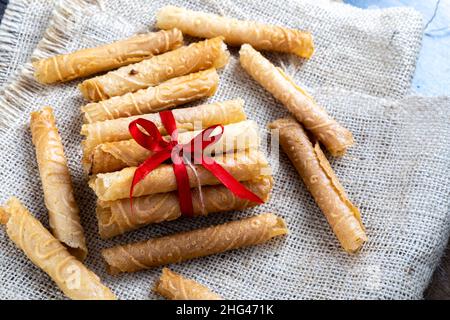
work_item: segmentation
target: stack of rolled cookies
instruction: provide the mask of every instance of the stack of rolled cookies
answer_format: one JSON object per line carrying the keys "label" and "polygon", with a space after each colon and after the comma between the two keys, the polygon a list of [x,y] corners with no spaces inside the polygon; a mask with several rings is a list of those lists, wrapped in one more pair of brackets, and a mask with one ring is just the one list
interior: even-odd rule
{"label": "stack of rolled cookies", "polygon": [[[100,236],[104,238],[109,238],[150,224],[177,219],[182,215],[178,200],[176,178],[171,163],[161,164],[136,185],[133,192],[133,206],[130,205],[129,193],[133,177],[137,167],[154,153],[146,149],[133,140],[128,130],[129,123],[139,117],[153,121],[163,135],[166,132],[157,113],[86,124],[81,132],[86,136],[83,146],[85,157],[85,167],[91,174],[89,185],[98,197],[97,212]],[[224,126],[223,135],[218,141],[203,150],[204,154],[210,155],[231,175],[264,201],[268,200],[272,186],[271,172],[266,158],[259,150],[259,141],[258,128],[255,122],[247,119],[243,108],[244,100],[237,99],[227,101],[173,110],[173,114],[179,130],[178,139],[179,144],[188,143],[206,127],[220,124]],[[216,177],[201,165],[194,164],[186,166],[192,191],[194,216],[205,215],[209,213],[243,209],[257,204],[240,198],[218,182]]]}
{"label": "stack of rolled cookies", "polygon": [[[158,114],[152,113],[143,115],[85,124],[81,132],[86,136],[83,145],[85,156],[85,167],[91,174],[89,185],[98,197],[97,206],[98,227],[101,238],[110,238],[150,224],[173,220],[182,216],[177,190],[177,181],[171,162],[161,164],[148,174],[134,187],[132,204],[129,196],[134,174],[140,164],[154,153],[133,140],[128,129],[130,122],[138,118],[143,118],[152,121],[163,135],[167,133]],[[103,250],[102,255],[107,264],[107,270],[112,274],[137,271],[262,243],[287,232],[284,220],[273,214],[266,214],[225,224],[157,238],[137,243],[121,245]],[[187,144],[205,128],[214,125],[223,125],[223,134],[217,142],[204,148],[203,153],[211,156],[231,175],[264,202],[268,201],[272,187],[271,170],[265,157],[259,149],[258,129],[256,123],[247,119],[243,108],[244,102],[240,99],[226,101],[173,110],[172,112],[178,129],[178,143]],[[234,194],[211,173],[201,165],[187,163],[186,168],[192,193],[193,217],[211,213],[243,209],[257,205]],[[190,294],[196,295],[198,290],[190,281],[179,283],[193,290]],[[165,289],[166,282],[162,281],[158,290],[172,298],[171,294]],[[175,291],[173,298],[179,297]],[[169,142],[170,137],[163,137]]]}
{"label": "stack of rolled cookies", "polygon": [[[91,102],[81,107],[84,120],[81,133],[85,138],[82,144],[83,154],[82,164],[89,177],[89,185],[98,197],[97,212],[100,236],[109,238],[149,224],[176,219],[182,215],[178,200],[176,178],[170,163],[163,163],[138,184],[134,190],[133,210],[130,205],[129,192],[134,173],[139,165],[154,153],[133,140],[128,128],[131,121],[141,118],[152,121],[164,137],[167,133],[157,112],[213,95],[218,87],[219,78],[216,69],[224,67],[228,63],[229,53],[221,35],[182,47],[183,36],[177,28],[132,37],[110,44],[34,62],[36,80],[45,83],[66,81],[107,71],[109,72],[83,81],[79,86],[82,94]],[[259,149],[259,137],[256,123],[247,119],[243,108],[244,100],[237,99],[187,108],[173,109],[173,113],[178,131],[178,140],[180,144],[188,143],[205,128],[215,125],[225,126],[220,141],[205,148],[204,153],[213,157],[228,172],[262,200],[267,202],[272,186],[272,179],[267,161]],[[235,195],[201,165],[188,165],[187,170],[193,196],[193,216],[217,212],[242,209],[256,205]]]}

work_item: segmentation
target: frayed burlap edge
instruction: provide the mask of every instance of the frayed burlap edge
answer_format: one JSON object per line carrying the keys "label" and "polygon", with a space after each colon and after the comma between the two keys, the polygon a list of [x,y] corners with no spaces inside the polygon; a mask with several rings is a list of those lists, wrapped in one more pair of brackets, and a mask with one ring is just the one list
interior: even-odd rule
{"label": "frayed burlap edge", "polygon": [[[67,44],[68,39],[72,36],[71,27],[76,21],[89,12],[93,12],[93,9],[102,10],[102,2],[95,0],[72,0],[70,1],[61,1],[53,11],[51,19],[42,39],[38,44],[31,56],[31,61],[51,56],[63,50]],[[11,79],[0,92],[0,134],[16,125],[20,115],[23,111],[23,102],[32,99],[32,95],[43,89],[45,85],[39,83],[34,79],[32,62],[27,62],[20,70],[19,74]],[[9,13],[5,16],[7,20],[6,25],[0,34],[0,48],[6,48],[12,40],[14,29],[14,23],[21,20],[17,15],[24,14],[26,8],[18,4],[12,3],[8,8]]]}

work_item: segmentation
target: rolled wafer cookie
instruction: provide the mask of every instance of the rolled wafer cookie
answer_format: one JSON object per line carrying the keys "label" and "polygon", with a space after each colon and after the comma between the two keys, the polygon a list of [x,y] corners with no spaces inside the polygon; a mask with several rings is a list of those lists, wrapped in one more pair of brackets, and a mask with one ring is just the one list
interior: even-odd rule
{"label": "rolled wafer cookie", "polygon": [[213,292],[205,286],[193,280],[184,277],[179,274],[174,272],[167,268],[163,268],[162,273],[155,287],[155,291],[166,298],[172,300],[224,300],[221,296]]}
{"label": "rolled wafer cookie", "polygon": [[177,29],[171,29],[171,30],[154,32],[136,35],[132,37],[109,44],[87,49],[79,50],[72,53],[59,55],[33,62],[35,79],[42,83],[49,84],[57,82],[62,82],[84,77],[118,68],[129,64],[138,62],[164,52],[180,47],[183,41],[183,34]]}
{"label": "rolled wafer cookie", "polygon": [[30,214],[28,210],[21,204],[17,198],[11,198],[4,207],[0,207],[0,223],[5,225],[8,236],[25,254],[34,264],[48,274],[68,298],[78,300],[116,300],[115,296],[110,289],[103,285],[98,276],[88,269],[78,260],[67,251],[66,247],[61,244],[48,230],[44,228],[40,222]]}
{"label": "rolled wafer cookie", "polygon": [[[244,102],[241,98],[227,101],[201,105],[196,107],[176,109],[172,110],[177,126],[178,132],[198,130],[214,125],[225,125],[246,120],[246,115],[243,108]],[[90,124],[82,125],[81,134],[87,138],[82,142],[83,154],[83,163],[87,173],[90,167],[92,154],[95,147],[101,143],[118,141],[131,139],[132,137],[128,129],[129,124],[136,119],[141,118],[154,122],[163,135],[167,134],[158,114],[144,114],[143,115],[104,121]]]}
{"label": "rolled wafer cookie", "polygon": [[[248,152],[242,151],[235,154],[227,154],[215,156],[214,159],[230,174],[239,181],[245,181],[257,178],[268,171],[268,163],[266,157],[260,152],[253,149]],[[136,167],[125,168],[120,171],[96,175],[90,179],[89,184],[96,194],[99,200],[104,201],[111,201],[129,198],[131,185]],[[177,190],[177,183],[175,174],[171,164],[161,164],[136,185],[133,192],[133,196],[138,197],[152,194],[169,192]],[[199,164],[194,166],[195,171],[189,166],[186,167],[191,188],[197,187],[199,183],[202,185],[216,185],[221,183],[214,175]]]}
{"label": "rolled wafer cookie", "polygon": [[157,238],[135,243],[117,246],[102,250],[102,255],[107,264],[107,271],[111,274],[118,274],[122,272],[133,272],[158,266],[181,262],[187,260],[263,243],[273,238],[287,233],[287,228],[283,219],[272,213],[267,213],[223,224]]}
{"label": "rolled wafer cookie", "polygon": [[55,237],[68,247],[69,252],[81,260],[84,260],[87,254],[87,250],[83,228],[80,222],[79,209],[74,196],[71,178],[61,139],[59,135],[52,109],[48,106],[39,111],[31,113],[31,126],[32,139],[35,149],[44,196],[45,204],[48,210],[50,227]]}
{"label": "rolled wafer cookie", "polygon": [[247,43],[260,50],[268,50],[293,53],[303,58],[310,58],[314,51],[314,47],[312,35],[308,32],[250,21],[245,21],[221,16],[214,14],[189,10],[183,8],[172,6],[166,6],[159,10],[157,14],[157,26],[163,29],[167,29],[175,27],[179,28],[185,34],[198,37],[210,38],[218,36],[223,36],[226,43],[233,46],[237,46]]}
{"label": "rolled wafer cookie", "polygon": [[212,68],[218,69],[223,67],[228,63],[229,53],[221,37],[214,38],[191,44],[137,63],[123,67],[100,76],[86,80],[78,86],[86,99],[93,101],[105,100],[115,96],[119,96],[129,92],[134,92],[141,89],[156,85],[172,78],[182,76],[190,73]]}
{"label": "rolled wafer cookie", "polygon": [[[128,140],[99,144],[94,150],[91,157],[91,166],[88,171],[92,174],[105,173],[120,170],[127,167],[136,167],[154,153],[139,145],[134,139]],[[204,153],[209,154],[216,153],[224,153],[232,151],[239,151],[249,149],[257,149],[260,142],[257,124],[254,121],[249,120],[225,125],[222,137],[215,144],[211,145],[204,149]],[[185,144],[189,142],[196,136],[201,133],[201,130],[183,132],[178,135],[178,140],[180,144]],[[170,139],[166,135],[166,140]]]}
{"label": "rolled wafer cookie", "polygon": [[111,98],[100,102],[87,104],[81,108],[84,116],[84,122],[89,123],[149,113],[156,112],[167,109],[196,100],[214,95],[216,91],[219,81],[218,75],[215,68],[206,70],[169,80],[157,86],[139,90],[139,91]]}
{"label": "rolled wafer cookie", "polygon": [[348,252],[353,253],[359,250],[367,238],[361,219],[360,212],[349,200],[343,188],[322,151],[318,142],[311,142],[302,127],[293,118],[277,119],[269,125],[270,128],[279,130],[279,140],[280,144],[294,165],[305,184],[327,219],[333,231],[344,249]]}
{"label": "rolled wafer cookie", "polygon": [[[99,201],[97,205],[97,216],[99,233],[101,237],[107,239],[144,226],[150,224],[178,219],[182,215],[179,204],[179,200],[176,192],[168,192],[149,195],[133,199],[133,211],[131,211],[130,200],[126,199],[106,202]],[[194,216],[200,216],[212,213],[236,210],[241,210],[257,205],[257,204],[238,197],[232,193],[226,186],[217,185],[215,186],[206,186],[201,188],[202,198],[200,198],[200,193],[197,188],[192,190],[193,212]],[[271,176],[264,176],[249,181],[241,182],[245,187],[256,195],[266,203],[268,200],[272,189],[273,181]]]}
{"label": "rolled wafer cookie", "polygon": [[312,132],[315,137],[323,144],[333,156],[338,156],[343,155],[346,151],[354,142],[351,132],[342,126],[328,114],[322,107],[317,104],[311,96],[293,82],[281,69],[276,67],[268,60],[255,50],[249,45],[242,45],[240,52],[240,63],[247,72],[287,108],[299,122],[303,124],[308,131]]}

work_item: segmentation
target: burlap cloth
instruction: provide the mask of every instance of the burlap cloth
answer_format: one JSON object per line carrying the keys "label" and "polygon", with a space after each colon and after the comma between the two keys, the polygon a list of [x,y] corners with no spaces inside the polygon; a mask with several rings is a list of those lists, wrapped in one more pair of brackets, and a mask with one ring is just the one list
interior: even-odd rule
{"label": "burlap cloth", "polygon": [[55,1],[47,1],[13,0],[9,2],[0,26],[0,91],[7,80],[11,81],[17,75],[18,71],[29,59],[33,49],[42,38],[55,4]]}
{"label": "burlap cloth", "polygon": [[[187,219],[151,226],[109,241],[99,239],[94,215],[95,197],[87,186],[80,163],[81,119],[79,107],[84,103],[74,83],[54,86],[41,86],[34,81],[29,63],[18,73],[16,63],[1,79],[16,73],[0,98],[0,180],[2,184],[1,202],[16,194],[42,222],[48,223],[28,124],[30,111],[46,105],[54,106],[74,181],[76,196],[81,208],[90,253],[87,263],[121,299],[156,298],[150,290],[160,273],[160,269],[113,277],[106,274],[99,252],[105,247],[222,222],[266,211],[274,211],[285,218],[290,230],[290,235],[263,245],[200,259],[172,266],[175,270],[198,280],[229,299],[356,298],[420,298],[437,264],[449,234],[450,146],[450,100],[445,97],[431,99],[407,97],[421,38],[421,19],[417,13],[408,9],[365,11],[342,5],[324,7],[303,3],[273,1],[179,1],[183,6],[310,30],[315,34],[317,53],[308,63],[287,55],[267,54],[275,63],[283,65],[298,82],[308,86],[329,112],[353,132],[357,142],[344,158],[330,161],[354,203],[361,209],[369,240],[359,255],[351,256],[343,252],[321,213],[286,157],[268,153],[274,168],[275,186],[271,201],[264,206],[243,212],[215,214],[205,218]],[[155,11],[168,1],[73,1],[61,1],[56,7],[44,37],[33,54],[35,58],[91,46],[120,38],[153,26]],[[0,298],[46,299],[64,297],[48,277],[29,262],[8,239],[4,232],[0,232]],[[219,91],[210,101],[241,97],[245,98],[247,115],[258,122],[264,135],[267,122],[286,114],[283,107],[241,70],[234,49],[230,65],[222,72]],[[52,6],[48,1],[13,0],[9,8],[32,3],[32,8],[16,13],[18,35],[28,35],[31,40],[11,41],[10,47],[19,48],[20,43],[34,42]],[[22,61],[29,55],[29,47],[21,53],[3,50],[8,31],[0,34],[1,53]],[[28,10],[33,10],[33,20],[22,21]],[[12,18],[10,9],[4,19]]]}

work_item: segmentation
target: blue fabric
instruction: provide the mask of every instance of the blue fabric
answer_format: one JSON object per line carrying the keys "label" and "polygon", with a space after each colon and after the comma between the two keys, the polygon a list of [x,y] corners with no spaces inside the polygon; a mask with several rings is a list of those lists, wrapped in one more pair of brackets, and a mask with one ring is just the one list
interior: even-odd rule
{"label": "blue fabric", "polygon": [[343,0],[347,3],[362,8],[383,8],[397,6],[411,6],[423,14],[425,23],[429,22],[425,30],[422,49],[419,57],[413,82],[413,90],[417,93],[424,95],[450,95],[450,66],[449,62],[450,58],[450,0],[440,0],[438,8],[433,19],[433,16],[438,0],[432,0]]}
{"label": "blue fabric", "polygon": [[0,0],[0,22],[2,18],[7,4],[8,2],[8,0]]}

